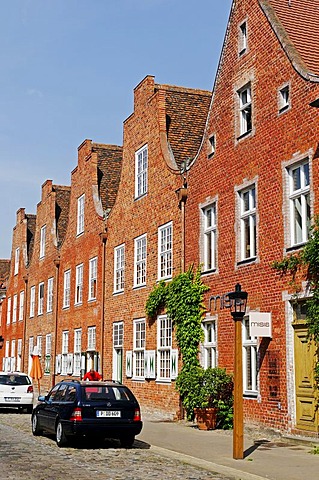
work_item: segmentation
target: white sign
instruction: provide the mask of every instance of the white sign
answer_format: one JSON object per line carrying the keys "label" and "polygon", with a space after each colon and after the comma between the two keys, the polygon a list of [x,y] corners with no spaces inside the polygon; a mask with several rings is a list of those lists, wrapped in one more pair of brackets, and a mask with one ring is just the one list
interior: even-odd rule
{"label": "white sign", "polygon": [[272,330],[271,313],[261,312],[249,312],[249,329],[251,337],[272,337]]}

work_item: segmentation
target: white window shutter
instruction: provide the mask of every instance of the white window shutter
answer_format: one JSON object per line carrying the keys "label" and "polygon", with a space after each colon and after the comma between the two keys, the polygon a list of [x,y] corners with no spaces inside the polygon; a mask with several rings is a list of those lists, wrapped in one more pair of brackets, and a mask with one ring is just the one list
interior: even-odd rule
{"label": "white window shutter", "polygon": [[156,377],[156,351],[154,350],[149,350],[148,353],[148,378],[153,379],[157,378]]}
{"label": "white window shutter", "polygon": [[128,377],[132,377],[132,351],[127,351],[126,354],[126,376]]}
{"label": "white window shutter", "polygon": [[70,374],[70,376],[73,372],[73,355],[72,353],[68,353],[67,356],[67,374]]}
{"label": "white window shutter", "polygon": [[62,361],[61,354],[58,354],[56,357],[55,373],[58,374],[62,373],[61,372],[61,365]]}
{"label": "white window shutter", "polygon": [[145,378],[149,378],[149,351],[145,350],[144,351],[144,376]]}
{"label": "white window shutter", "polygon": [[171,379],[176,379],[178,374],[178,349],[172,349],[171,352],[171,358],[170,356],[171,364]]}

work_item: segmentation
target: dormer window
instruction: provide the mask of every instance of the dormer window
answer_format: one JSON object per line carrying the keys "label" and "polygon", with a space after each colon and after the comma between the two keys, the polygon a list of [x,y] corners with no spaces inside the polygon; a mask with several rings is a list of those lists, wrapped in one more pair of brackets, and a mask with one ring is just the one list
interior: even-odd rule
{"label": "dormer window", "polygon": [[246,52],[247,48],[247,23],[245,20],[239,27],[239,55],[243,55]]}
{"label": "dormer window", "polygon": [[216,140],[215,135],[211,135],[208,140],[208,154],[207,152],[208,158],[211,158],[215,153],[216,144]]}
{"label": "dormer window", "polygon": [[280,89],[279,92],[279,113],[281,113],[285,111],[289,108],[290,104],[290,98],[289,85],[286,85]]}

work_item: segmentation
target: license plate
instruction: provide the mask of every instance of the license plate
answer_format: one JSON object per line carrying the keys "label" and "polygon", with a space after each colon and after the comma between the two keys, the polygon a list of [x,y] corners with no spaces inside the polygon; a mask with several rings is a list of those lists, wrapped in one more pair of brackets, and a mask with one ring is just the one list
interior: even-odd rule
{"label": "license plate", "polygon": [[20,402],[20,397],[6,397],[3,399],[7,402]]}
{"label": "license plate", "polygon": [[111,418],[117,417],[115,418],[121,417],[121,412],[119,411],[99,411],[99,409],[96,413],[96,416],[99,417],[113,417]]}

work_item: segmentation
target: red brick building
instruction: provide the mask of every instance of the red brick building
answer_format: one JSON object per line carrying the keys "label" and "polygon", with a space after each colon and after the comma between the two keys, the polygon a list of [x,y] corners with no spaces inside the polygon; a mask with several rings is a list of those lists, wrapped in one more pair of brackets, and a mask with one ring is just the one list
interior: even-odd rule
{"label": "red brick building", "polygon": [[[224,366],[233,372],[234,352],[234,324],[228,308],[220,308],[219,296],[233,290],[238,281],[248,293],[248,310],[242,326],[245,420],[281,429],[317,433],[319,426],[316,394],[313,379],[314,348],[309,349],[305,321],[305,300],[309,294],[305,285],[297,297],[286,279],[281,279],[271,264],[300,249],[308,239],[311,220],[318,211],[318,118],[319,91],[318,1],[256,0],[233,1],[213,92],[213,96],[202,147],[191,164],[186,212],[186,263],[203,263],[203,281],[211,288],[206,297],[207,314],[204,320],[205,340],[202,351],[202,364]],[[260,320],[265,325],[271,322],[272,327],[256,331],[255,326]]]}
{"label": "red brick building", "polygon": [[194,156],[199,147],[201,141],[211,96],[210,92],[156,84],[153,77],[147,76],[134,90],[134,112],[124,123],[123,161],[121,179],[115,204],[109,216],[107,226],[105,288],[105,342],[106,374],[114,379],[123,381],[135,391],[142,405],[152,407],[174,415],[179,409],[178,397],[175,387],[177,352],[170,321],[164,313],[151,323],[145,316],[145,304],[149,294],[156,282],[162,279],[169,280],[184,269],[183,247],[184,241],[183,223],[184,201],[180,190],[185,184],[180,174],[182,162]]}

